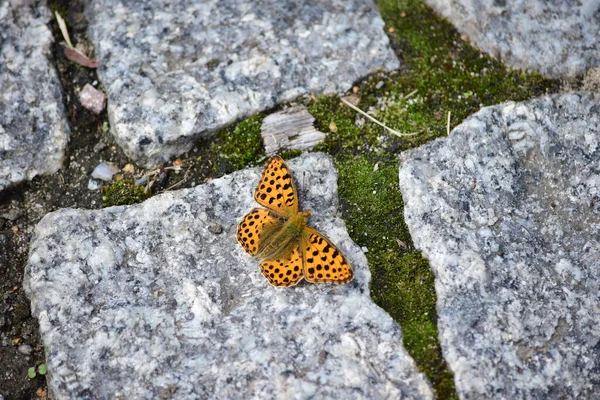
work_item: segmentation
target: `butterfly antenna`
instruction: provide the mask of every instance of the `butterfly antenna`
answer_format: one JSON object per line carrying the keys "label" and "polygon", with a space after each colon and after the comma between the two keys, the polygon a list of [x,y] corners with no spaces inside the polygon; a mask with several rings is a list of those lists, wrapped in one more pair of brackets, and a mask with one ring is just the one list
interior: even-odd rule
{"label": "butterfly antenna", "polygon": [[303,171],[302,186],[302,191],[303,193],[302,198],[305,199],[307,194],[307,192],[305,184],[306,171]]}

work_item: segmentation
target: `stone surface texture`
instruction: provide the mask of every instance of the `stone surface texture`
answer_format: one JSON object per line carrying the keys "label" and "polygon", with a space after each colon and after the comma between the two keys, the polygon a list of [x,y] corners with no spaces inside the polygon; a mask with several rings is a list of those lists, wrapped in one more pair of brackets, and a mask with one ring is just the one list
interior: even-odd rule
{"label": "stone surface texture", "polygon": [[335,216],[337,205],[337,178],[331,158],[317,152],[288,162],[300,183],[301,208],[313,210],[312,225],[329,236],[347,256],[355,270],[356,280],[344,286],[301,283],[290,289],[273,288],[260,274],[257,261],[246,254],[235,238],[236,225],[245,213],[257,206],[251,198],[262,169],[243,170],[195,188],[162,194],[138,205],[92,210],[64,209],[47,215],[35,229],[24,286],[32,302],[32,313],[39,319],[50,373],[48,384],[56,399],[95,397],[133,399],[147,398],[292,399],[315,398],[432,398],[432,391],[402,346],[401,328],[369,298],[370,275],[365,256],[348,236],[344,222]]}
{"label": "stone surface texture", "polygon": [[448,138],[440,139],[406,154],[400,170],[400,185],[405,205],[405,217],[415,244],[427,257],[436,276],[440,338],[444,356],[455,376],[457,392],[462,399],[506,398],[549,399],[597,398],[600,386],[600,209],[600,95],[569,93],[518,103],[507,103],[483,109],[455,128]]}
{"label": "stone surface texture", "polygon": [[261,126],[261,135],[265,148],[266,154],[271,155],[286,150],[305,150],[310,149],[322,141],[326,138],[326,134],[315,129],[314,124],[315,119],[304,106],[295,106],[269,115],[265,117]]}
{"label": "stone surface texture", "polygon": [[436,11],[451,22],[461,33],[466,35],[477,47],[517,68],[537,70],[550,77],[573,77],[584,74],[589,68],[600,65],[600,2],[593,0],[580,1],[562,0],[549,1],[543,0],[517,0],[513,1],[499,0],[492,1],[476,0],[424,0]]}
{"label": "stone surface texture", "polygon": [[60,83],[56,72],[50,60],[53,37],[47,24],[50,18],[50,12],[44,1],[23,3],[0,0],[0,191],[12,184],[25,180],[29,180],[39,174],[50,174],[60,169],[68,139],[69,131],[63,106]]}
{"label": "stone surface texture", "polygon": [[371,0],[337,0],[324,2],[313,0],[289,1],[213,0],[200,2],[188,0],[152,0],[144,2],[104,0],[86,0],[86,14],[89,21],[89,36],[96,47],[96,58],[102,63],[97,72],[107,91],[109,117],[116,140],[129,156],[147,165],[158,163],[190,149],[196,139],[207,135],[237,120],[307,93],[333,93],[348,90],[353,82],[374,71],[395,69],[400,65],[383,31],[384,24]]}

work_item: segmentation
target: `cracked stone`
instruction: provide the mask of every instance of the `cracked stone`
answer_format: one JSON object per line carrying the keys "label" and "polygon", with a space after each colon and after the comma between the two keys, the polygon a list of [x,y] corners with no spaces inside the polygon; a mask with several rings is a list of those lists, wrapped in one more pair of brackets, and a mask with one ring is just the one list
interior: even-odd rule
{"label": "cracked stone", "polygon": [[0,191],[10,185],[26,180],[30,180],[40,174],[52,174],[60,169],[68,140],[69,130],[63,105],[60,81],[50,58],[53,37],[47,24],[50,18],[50,12],[44,2],[23,2],[0,0],[0,89],[0,169]]}
{"label": "cracked stone", "polygon": [[[369,398],[433,399],[432,390],[403,347],[400,326],[369,297],[370,272],[363,252],[349,237],[344,222],[337,217],[337,176],[330,157],[315,152],[288,162],[291,170],[303,179],[298,182],[303,208],[313,210],[311,225],[323,232],[343,251],[355,269],[355,281],[342,286],[302,283],[291,289],[274,288],[262,277],[256,260],[249,256],[235,240],[237,222],[256,205],[252,195],[262,168],[244,170],[193,188],[158,195],[140,204],[94,210],[64,209],[47,215],[36,228],[23,285],[32,303],[32,314],[40,320],[41,335],[47,352],[48,386],[54,398],[82,398],[92,393],[99,398],[155,398],[167,394],[175,399],[218,398],[352,398],[358,396]],[[222,228],[221,234],[213,234],[215,224]]]}
{"label": "cracked stone", "polygon": [[97,58],[102,63],[97,72],[107,91],[110,126],[116,140],[128,156],[147,166],[152,166],[191,149],[197,139],[208,136],[235,121],[309,93],[328,94],[343,92],[351,88],[354,82],[375,71],[396,69],[400,65],[383,30],[384,24],[371,0],[297,1],[280,1],[270,0],[257,3],[249,0],[203,1],[180,0],[168,2],[152,0],[141,3],[107,0],[86,0],[86,15],[89,22],[89,37],[95,46]]}

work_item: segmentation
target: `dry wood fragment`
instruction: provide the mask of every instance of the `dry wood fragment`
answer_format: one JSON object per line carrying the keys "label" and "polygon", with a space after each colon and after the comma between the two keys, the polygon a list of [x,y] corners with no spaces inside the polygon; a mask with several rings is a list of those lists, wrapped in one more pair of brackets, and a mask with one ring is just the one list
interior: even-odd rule
{"label": "dry wood fragment", "polygon": [[313,125],[315,119],[304,106],[295,106],[267,116],[263,121],[261,128],[261,133],[265,147],[265,151],[269,155],[285,150],[289,150],[296,149],[303,150],[312,148],[326,137],[326,134],[315,129]]}

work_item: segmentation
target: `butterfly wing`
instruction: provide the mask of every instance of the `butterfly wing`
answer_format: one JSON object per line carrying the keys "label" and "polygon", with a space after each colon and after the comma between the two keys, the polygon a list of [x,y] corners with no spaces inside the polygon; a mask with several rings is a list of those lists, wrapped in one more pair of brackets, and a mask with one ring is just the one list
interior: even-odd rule
{"label": "butterfly wing", "polygon": [[274,213],[263,209],[255,208],[246,215],[239,224],[237,228],[237,240],[246,251],[251,255],[256,256],[261,249],[265,247],[265,241],[269,237],[264,233],[278,231],[283,227],[285,220]]}
{"label": "butterfly wing", "polygon": [[266,164],[259,182],[254,194],[254,197],[257,202],[265,207],[278,213],[279,214],[288,218],[298,213],[298,197],[296,188],[290,171],[283,159],[278,156],[273,156]]}
{"label": "butterfly wing", "polygon": [[292,252],[290,256],[280,259],[263,261],[260,266],[261,272],[272,285],[277,287],[280,286],[287,287],[295,285],[303,279],[302,260],[298,246]]}
{"label": "butterfly wing", "polygon": [[309,227],[305,227],[302,235],[301,242],[304,278],[308,281],[314,283],[327,283],[344,284],[353,280],[353,270],[344,255],[321,233]]}

